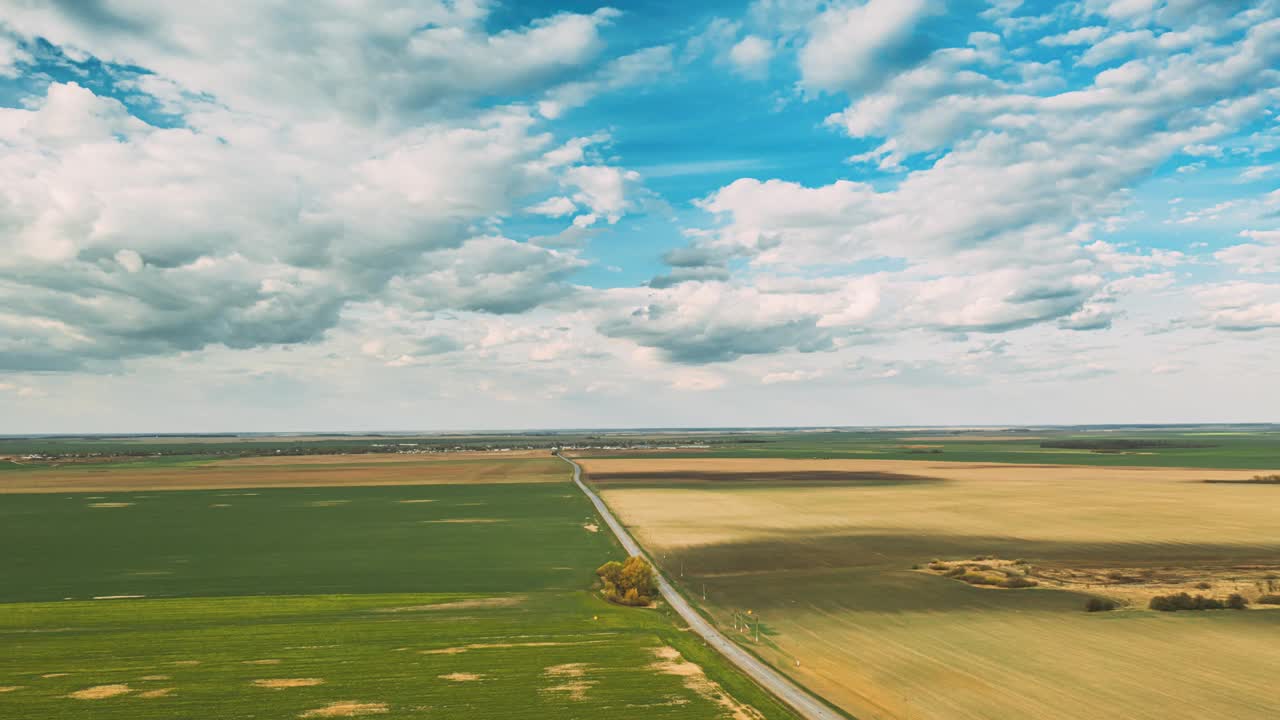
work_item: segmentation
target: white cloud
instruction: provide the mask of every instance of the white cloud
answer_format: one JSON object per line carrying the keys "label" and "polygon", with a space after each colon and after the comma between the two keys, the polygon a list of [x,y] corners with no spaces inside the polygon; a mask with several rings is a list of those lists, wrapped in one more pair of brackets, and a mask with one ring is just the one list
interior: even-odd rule
{"label": "white cloud", "polygon": [[1088,26],[1073,29],[1063,34],[1043,37],[1039,40],[1040,44],[1048,46],[1067,46],[1092,45],[1106,35],[1107,31],[1105,27],[1099,26]]}
{"label": "white cloud", "polygon": [[577,207],[570,198],[562,196],[554,196],[532,206],[525,208],[525,211],[533,214],[551,217],[559,217],[570,214],[576,211]]}
{"label": "white cloud", "polygon": [[764,38],[754,35],[749,35],[733,45],[728,55],[729,59],[740,73],[753,77],[763,77],[767,72],[769,63],[775,54],[772,45]]}
{"label": "white cloud", "polygon": [[0,77],[18,77],[20,64],[30,62],[31,58],[30,54],[20,46],[16,38],[12,37],[4,31],[3,25],[0,25]]}
{"label": "white cloud", "polygon": [[581,165],[568,169],[564,174],[563,180],[566,185],[577,189],[573,196],[573,200],[589,208],[593,214],[606,218],[610,224],[616,223],[626,211],[632,208],[632,203],[628,196],[636,194],[640,176],[637,172],[616,167],[603,165]]}
{"label": "white cloud", "polygon": [[1214,253],[1215,258],[1225,264],[1235,266],[1240,273],[1247,274],[1280,273],[1280,230],[1261,231],[1257,230],[1244,230],[1239,235],[1258,241],[1254,243],[1246,243],[1227,247]]}
{"label": "white cloud", "polygon": [[812,90],[840,91],[851,92],[873,89],[883,84],[897,70],[915,60],[913,29],[922,18],[938,10],[938,5],[931,0],[870,0],[864,4],[855,5],[835,4],[812,20],[809,37],[798,53],[803,85]]}
{"label": "white cloud", "polygon": [[1202,308],[1207,322],[1217,329],[1230,331],[1247,332],[1280,327],[1280,284],[1244,282],[1229,282],[1203,286],[1196,289],[1195,294]]}
{"label": "white cloud", "polygon": [[604,47],[599,30],[620,15],[608,7],[589,14],[562,13],[537,20],[529,26],[489,34],[484,29],[489,3],[385,0],[372,7],[336,0],[296,3],[273,1],[251,12],[231,3],[177,4],[152,0],[121,0],[108,6],[98,3],[21,4],[6,9],[6,21],[19,35],[34,37],[111,62],[144,67],[194,93],[206,93],[241,111],[302,121],[339,115],[355,122],[402,124],[427,116],[454,112],[476,97],[534,91],[559,82],[568,71],[591,63]]}

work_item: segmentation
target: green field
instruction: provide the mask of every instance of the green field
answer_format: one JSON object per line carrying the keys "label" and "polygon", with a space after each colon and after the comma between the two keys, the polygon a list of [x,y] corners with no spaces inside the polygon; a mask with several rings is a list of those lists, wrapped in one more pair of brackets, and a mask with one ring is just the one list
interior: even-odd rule
{"label": "green field", "polygon": [[[598,520],[584,497],[568,482],[526,484],[5,495],[0,503],[0,645],[0,718],[271,718],[324,717],[363,712],[389,718],[472,717],[723,718],[744,702],[768,718],[792,717],[662,611],[612,607],[591,591],[595,567],[622,554],[610,536],[583,527]],[[670,647],[706,672],[691,674],[654,653]],[[288,685],[261,688],[255,681]],[[90,600],[121,595],[143,598]]]}
{"label": "green field", "polygon": [[[431,450],[574,447],[587,450],[585,454],[643,452],[645,457],[681,457],[693,454],[709,457],[754,457],[919,459],[942,461],[1224,468],[1259,468],[1280,465],[1280,425],[1224,425],[1048,427],[978,429],[925,428],[903,429],[795,429],[688,431],[547,432],[520,434],[391,436],[292,436],[116,437],[0,438],[0,457],[36,454],[79,457],[130,456],[143,463],[159,465],[228,456],[323,453],[384,453],[407,450]],[[1105,441],[1125,440],[1158,443],[1165,445],[1106,452],[1040,446],[1064,440]],[[12,462],[0,462],[0,470],[15,469]]]}

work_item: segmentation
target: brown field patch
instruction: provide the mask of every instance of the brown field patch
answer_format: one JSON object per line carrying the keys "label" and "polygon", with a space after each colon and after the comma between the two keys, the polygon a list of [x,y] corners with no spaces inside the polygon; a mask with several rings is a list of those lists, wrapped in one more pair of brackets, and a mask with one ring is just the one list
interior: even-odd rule
{"label": "brown field patch", "polygon": [[133,691],[128,684],[109,684],[86,688],[81,690],[70,693],[67,697],[82,700],[94,700],[111,698],[127,694]]}
{"label": "brown field patch", "polygon": [[432,503],[437,501],[433,499],[405,499],[397,501],[400,504],[413,504]]}
{"label": "brown field patch", "polygon": [[738,701],[724,691],[718,683],[706,676],[701,666],[685,660],[677,650],[668,646],[651,649],[658,661],[648,667],[652,670],[662,673],[682,677],[684,686],[702,697],[720,705],[733,720],[764,720],[764,716],[755,709]]}
{"label": "brown field patch", "polygon": [[[1216,477],[1250,478],[1260,470],[947,463],[927,460],[643,459],[584,459],[588,472],[735,472],[841,470],[927,475],[947,482],[856,486],[827,485],[601,484],[603,497],[651,555],[686,567],[689,588],[707,584],[706,609],[724,629],[739,623],[738,613],[753,607],[770,633],[757,644],[748,632],[740,636],[757,654],[855,717],[935,720],[1116,718],[1145,716],[1184,720],[1208,716],[1271,720],[1274,613],[1258,604],[1246,612],[1158,613],[1146,610],[1148,597],[1183,592],[1222,599],[1234,591],[1253,599],[1275,570],[1280,505],[1260,500],[1257,487],[1195,482]],[[990,555],[1024,560],[1019,570],[1040,587],[997,589],[965,585],[929,571],[930,558],[998,569],[1016,560],[993,560]],[[1086,613],[1086,600],[1095,595],[1120,599],[1130,608],[1113,613]]]}
{"label": "brown field patch", "polygon": [[195,666],[199,665],[203,662],[199,660],[183,660],[179,661],[175,661],[171,664],[178,666]]}
{"label": "brown field patch", "polygon": [[58,672],[56,673],[52,673],[44,674],[40,676],[43,679],[50,679],[64,677],[68,676],[72,673]]}
{"label": "brown field patch", "polygon": [[375,612],[386,613],[413,612],[448,610],[475,609],[510,607],[523,603],[527,598],[523,596],[505,596],[499,597],[479,598],[423,605],[375,609]]}
{"label": "brown field patch", "polygon": [[594,533],[598,533],[600,529],[598,525],[594,523],[588,523],[583,525],[583,528],[589,532]]}
{"label": "brown field patch", "polygon": [[452,682],[470,682],[482,680],[486,677],[481,674],[462,672],[456,672],[437,676],[440,678]]}
{"label": "brown field patch", "polygon": [[134,502],[96,502],[88,504],[88,507],[95,508],[122,508],[134,506]]}
{"label": "brown field patch", "polygon": [[176,688],[169,687],[150,690],[139,693],[137,697],[145,699],[153,699],[165,697],[174,692]]}
{"label": "brown field patch", "polygon": [[390,712],[387,703],[370,703],[350,701],[334,702],[327,706],[302,713],[299,717],[305,718],[318,717],[353,717],[384,714]]}
{"label": "brown field patch", "polygon": [[486,524],[507,522],[510,520],[503,518],[450,518],[446,519],[425,520],[419,522],[426,524]]}
{"label": "brown field patch", "polygon": [[744,458],[690,458],[672,459],[587,458],[579,462],[591,477],[605,480],[639,474],[656,479],[690,476],[696,478],[700,472],[718,478],[727,474],[749,477],[782,473],[802,477],[815,473],[885,474],[889,476],[922,477],[946,480],[1047,481],[1097,480],[1102,476],[1128,480],[1175,481],[1197,481],[1209,479],[1246,479],[1271,471],[1264,469],[1234,470],[1191,468],[1092,466],[1086,465],[1027,465],[1007,463],[978,463],[913,460]]}
{"label": "brown field patch", "polygon": [[304,687],[312,687],[321,685],[325,683],[324,679],[316,678],[277,678],[273,679],[254,679],[251,684],[257,687],[276,690]]}
{"label": "brown field patch", "polygon": [[14,692],[18,690],[23,689],[24,686],[0,686],[0,693],[5,693]]}
{"label": "brown field patch", "polygon": [[424,464],[448,462],[477,462],[497,460],[543,459],[549,458],[549,451],[514,451],[506,452],[484,451],[464,451],[443,453],[369,453],[306,455],[277,455],[236,458],[216,461],[218,465],[233,466],[325,465],[348,464]]}
{"label": "brown field patch", "polygon": [[146,681],[162,681],[169,680],[172,678],[167,675],[148,675],[141,677],[141,680]]}
{"label": "brown field patch", "polygon": [[586,663],[568,663],[548,667],[544,669],[544,676],[558,683],[544,688],[542,692],[557,694],[564,694],[569,700],[577,702],[585,700],[587,692],[592,687],[596,685],[597,681],[584,679],[586,672],[591,666]]}
{"label": "brown field patch", "polygon": [[341,456],[344,462],[290,463],[270,463],[252,467],[237,460],[214,461],[204,465],[140,467],[108,462],[51,466],[20,473],[7,473],[0,478],[0,493],[46,493],[77,492],[314,487],[423,486],[449,484],[484,483],[568,482],[568,466],[553,458],[543,457],[519,459],[508,456],[498,459],[491,456],[478,456],[467,459],[452,457],[453,462],[415,461],[392,463],[369,460],[367,456]]}
{"label": "brown field patch", "polygon": [[283,662],[279,659],[260,659],[256,660],[248,660],[242,661],[242,664],[251,665],[277,665]]}

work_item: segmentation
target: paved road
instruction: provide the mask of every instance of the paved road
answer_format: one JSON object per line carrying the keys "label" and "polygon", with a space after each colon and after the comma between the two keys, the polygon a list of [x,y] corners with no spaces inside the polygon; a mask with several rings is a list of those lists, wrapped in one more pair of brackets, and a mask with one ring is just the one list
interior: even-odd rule
{"label": "paved road", "polygon": [[[789,705],[796,713],[807,720],[844,720],[842,716],[763,662],[744,650],[720,632],[698,613],[670,584],[661,574],[655,571],[658,587],[664,599],[704,640],[762,686]],[[573,480],[587,496],[629,554],[634,555],[645,555],[641,548],[614,516],[599,496],[582,481],[580,465],[570,459],[559,456],[573,467]]]}

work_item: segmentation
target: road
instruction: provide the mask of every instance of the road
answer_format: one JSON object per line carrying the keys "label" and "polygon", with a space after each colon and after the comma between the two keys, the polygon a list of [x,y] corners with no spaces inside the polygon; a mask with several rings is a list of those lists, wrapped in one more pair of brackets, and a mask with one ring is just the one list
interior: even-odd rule
{"label": "road", "polygon": [[[843,716],[729,639],[698,613],[655,568],[657,585],[665,601],[711,646],[736,665],[760,685],[791,707],[798,715],[807,720],[845,720]],[[581,467],[573,460],[559,456],[573,467],[573,480],[587,496],[629,554],[647,556],[596,493],[581,480]]]}

